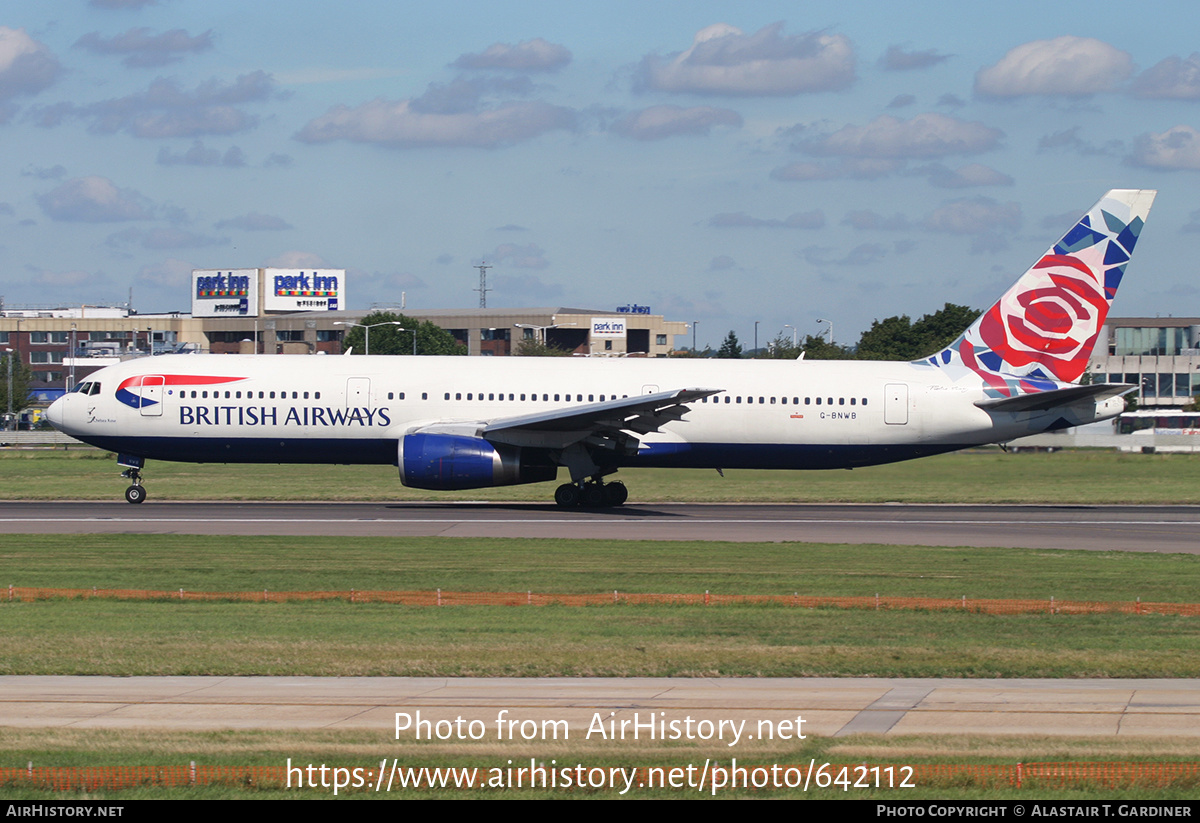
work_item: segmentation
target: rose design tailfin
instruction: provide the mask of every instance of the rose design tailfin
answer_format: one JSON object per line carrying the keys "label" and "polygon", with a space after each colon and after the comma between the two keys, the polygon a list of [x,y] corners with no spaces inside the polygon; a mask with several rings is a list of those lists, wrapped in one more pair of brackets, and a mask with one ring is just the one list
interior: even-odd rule
{"label": "rose design tailfin", "polygon": [[1052,390],[1077,382],[1087,369],[1088,362],[1156,194],[1154,190],[1112,190],[1105,195],[994,304],[953,344],[924,361],[950,372],[956,380],[973,373],[983,378],[988,396],[998,398]]}

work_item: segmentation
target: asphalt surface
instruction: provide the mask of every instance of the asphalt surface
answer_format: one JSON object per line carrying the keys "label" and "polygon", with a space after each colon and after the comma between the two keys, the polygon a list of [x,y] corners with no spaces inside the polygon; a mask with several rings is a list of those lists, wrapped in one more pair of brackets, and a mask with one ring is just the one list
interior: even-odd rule
{"label": "asphalt surface", "polygon": [[151,500],[136,507],[122,502],[0,502],[0,533],[282,535],[512,537],[516,538],[783,541],[1138,551],[1194,554],[1200,552],[1200,506],[1100,506],[733,504],[634,504],[604,510],[562,510],[552,505],[507,503],[178,503]]}
{"label": "asphalt surface", "polygon": [[[394,735],[395,713],[421,710],[426,719],[495,721],[502,708],[512,717],[567,721],[574,735],[584,732],[598,711],[606,718],[631,719],[634,712],[663,711],[669,719],[747,720],[747,727],[779,725],[803,716],[808,734],[996,734],[1086,737],[1200,737],[1200,680],[1058,680],[742,679],[270,678],[216,678],[0,677],[0,726],[31,727],[231,729],[375,728]],[[1118,550],[1197,553],[1200,549],[1200,507],[1148,506],[775,505],[639,504],[601,511],[566,511],[540,504],[221,503],[107,502],[0,502],[0,533],[290,535],[433,535],[490,537],[843,542]]]}
{"label": "asphalt surface", "polygon": [[207,677],[0,677],[0,726],[21,727],[208,729],[376,729],[383,741],[396,739],[397,712],[431,721],[480,720],[494,743],[501,710],[506,720],[566,721],[572,740],[582,739],[598,715],[603,722],[655,718],[745,722],[744,733],[806,734],[838,737],[861,733],[895,736],[921,734],[967,734],[1125,738],[1199,738],[1200,730],[1200,680],[1116,679],[1111,680],[819,678],[421,678]]}

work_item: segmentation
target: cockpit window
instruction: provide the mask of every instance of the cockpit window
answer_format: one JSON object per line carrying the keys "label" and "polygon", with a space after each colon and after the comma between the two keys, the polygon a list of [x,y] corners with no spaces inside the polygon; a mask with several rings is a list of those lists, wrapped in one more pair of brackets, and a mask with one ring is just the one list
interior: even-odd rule
{"label": "cockpit window", "polygon": [[99,395],[101,391],[101,384],[98,382],[92,382],[88,383],[89,387],[87,393],[89,395]]}
{"label": "cockpit window", "polygon": [[87,395],[99,395],[101,388],[101,383],[90,381],[86,381],[77,385],[72,389],[72,393],[79,393]]}

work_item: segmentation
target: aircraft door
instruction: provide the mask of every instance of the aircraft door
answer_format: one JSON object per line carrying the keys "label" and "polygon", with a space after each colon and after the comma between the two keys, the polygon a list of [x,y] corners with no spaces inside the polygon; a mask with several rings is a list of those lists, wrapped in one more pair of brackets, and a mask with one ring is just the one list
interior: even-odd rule
{"label": "aircraft door", "polygon": [[371,405],[370,398],[371,393],[370,386],[370,379],[363,377],[352,377],[347,379],[346,398],[346,408],[358,407]]}
{"label": "aircraft door", "polygon": [[896,383],[885,385],[884,412],[885,423],[892,425],[902,425],[908,423],[908,385]]}
{"label": "aircraft door", "polygon": [[147,375],[142,377],[139,405],[141,416],[162,416],[165,378],[159,375]]}

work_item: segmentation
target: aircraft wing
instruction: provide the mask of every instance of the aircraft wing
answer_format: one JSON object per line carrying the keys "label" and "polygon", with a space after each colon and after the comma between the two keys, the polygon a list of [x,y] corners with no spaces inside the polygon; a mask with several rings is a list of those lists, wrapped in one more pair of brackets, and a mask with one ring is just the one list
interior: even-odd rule
{"label": "aircraft wing", "polygon": [[688,388],[560,408],[549,411],[483,421],[473,425],[468,423],[434,423],[417,430],[423,433],[465,433],[463,428],[472,427],[474,435],[492,442],[521,446],[556,449],[563,449],[578,443],[612,449],[617,448],[636,451],[638,441],[636,436],[659,430],[664,424],[681,420],[688,410],[687,404],[720,392],[724,389]]}
{"label": "aircraft wing", "polygon": [[1018,412],[1047,410],[1085,400],[1102,400],[1125,394],[1138,387],[1130,384],[1093,384],[1087,385],[1071,386],[1006,398],[990,399],[975,404],[986,411]]}

